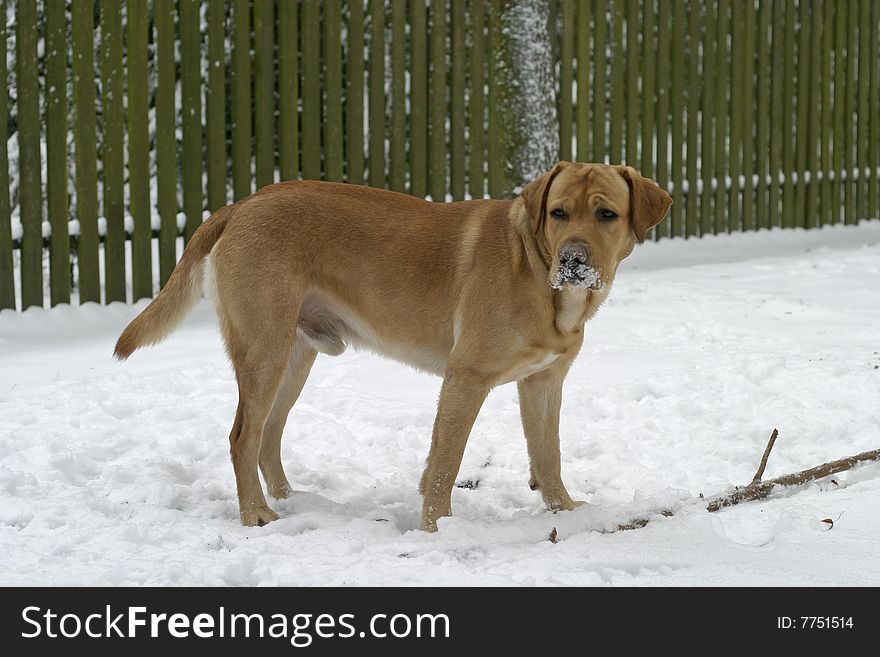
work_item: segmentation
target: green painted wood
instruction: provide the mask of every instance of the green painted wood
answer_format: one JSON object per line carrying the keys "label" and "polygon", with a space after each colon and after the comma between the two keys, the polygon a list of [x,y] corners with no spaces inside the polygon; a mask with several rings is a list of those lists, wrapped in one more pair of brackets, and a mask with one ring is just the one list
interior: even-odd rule
{"label": "green painted wood", "polygon": [[844,120],[845,134],[844,144],[845,152],[844,164],[845,174],[844,221],[848,224],[856,223],[858,219],[856,204],[856,156],[856,127],[857,119],[855,115],[857,108],[856,102],[858,82],[857,78],[859,6],[857,2],[852,1],[847,5],[848,15],[846,62],[846,76],[847,81],[845,99],[845,116]]}
{"label": "green painted wood", "polygon": [[640,0],[627,0],[626,33],[626,94],[625,163],[631,166],[640,167],[638,146],[640,130],[640,110],[643,100],[639,92],[640,59],[644,56],[640,53],[639,37],[642,31],[639,8],[642,4]]}
{"label": "green painted wood", "polygon": [[730,92],[730,143],[728,156],[729,164],[730,187],[728,201],[727,231],[731,232],[742,229],[741,193],[742,189],[740,178],[743,173],[742,151],[745,116],[744,98],[742,92],[744,76],[744,61],[746,54],[744,38],[745,3],[733,1],[731,9],[731,69]]}
{"label": "green painted wood", "polygon": [[572,161],[573,109],[572,92],[573,80],[575,11],[574,0],[560,0],[561,19],[561,33],[557,35],[551,30],[551,42],[560,39],[558,110],[559,121],[559,160]]}
{"label": "green painted wood", "polygon": [[[94,3],[90,0],[72,3],[71,26],[72,45],[73,115],[75,154],[76,217],[79,222],[79,236],[77,242],[77,259],[79,274],[79,302],[101,302],[99,270],[99,253],[96,154],[96,100],[94,50],[95,46],[94,21]],[[22,78],[20,70],[18,78],[19,90],[19,117],[33,116],[36,122],[40,118],[35,98],[33,107],[25,107],[22,103],[26,79]],[[21,166],[22,221],[25,222],[25,151],[21,149]],[[21,35],[19,37],[19,63],[35,61],[35,50],[23,55]],[[25,266],[23,250],[22,271],[22,308],[32,304],[26,298]],[[23,8],[33,3],[29,0],[19,2],[19,25],[25,22],[22,12]],[[26,76],[33,75],[33,86],[36,87],[36,68],[25,66],[32,70]],[[39,128],[37,124],[33,129],[35,141],[39,139]],[[20,123],[19,130],[20,138],[25,125]],[[35,200],[39,200],[39,194],[36,190]],[[25,238],[28,228],[25,223]]]}
{"label": "green painted wood", "polygon": [[856,164],[859,176],[856,181],[856,219],[868,218],[868,183],[869,179],[866,175],[868,168],[868,152],[869,148],[868,133],[869,111],[870,57],[870,48],[869,44],[871,29],[870,23],[871,9],[871,0],[861,0],[860,7],[860,19],[858,23],[858,83],[856,122]]}
{"label": "green painted wood", "polygon": [[609,143],[609,161],[613,164],[621,164],[625,158],[623,150],[623,132],[625,116],[625,93],[626,85],[624,64],[626,60],[625,47],[623,36],[623,20],[625,12],[625,0],[611,0],[611,27],[612,31],[610,64],[611,68],[611,103],[608,118],[610,126]]}
{"label": "green painted wood", "polygon": [[820,169],[822,176],[819,197],[819,207],[820,225],[831,223],[832,219],[832,191],[833,183],[832,178],[833,166],[831,146],[833,135],[832,90],[833,83],[832,72],[834,37],[834,18],[835,4],[834,0],[823,0],[822,67],[822,73],[820,146]]}
{"label": "green painted wood", "polygon": [[488,7],[487,25],[489,40],[489,54],[487,64],[488,105],[487,110],[487,142],[488,158],[487,177],[489,196],[493,198],[500,198],[504,191],[504,164],[501,145],[500,122],[498,118],[499,98],[496,69],[497,60],[496,55],[499,50],[499,44],[501,40],[499,14],[502,0],[492,0]]}
{"label": "green painted wood", "polygon": [[715,87],[716,91],[714,101],[715,129],[715,176],[716,184],[714,206],[714,221],[713,230],[716,235],[725,231],[727,226],[727,185],[729,154],[727,146],[730,120],[730,108],[727,96],[730,76],[728,37],[730,33],[730,18],[731,4],[730,0],[719,0],[717,14],[717,35],[715,53]]}
{"label": "green painted wood", "polygon": [[101,154],[103,177],[103,212],[106,222],[104,246],[105,298],[106,303],[126,300],[124,202],[124,156],[123,71],[122,42],[121,0],[103,0],[99,3],[100,13],[100,62],[102,89],[101,97],[103,136]]}
{"label": "green painted wood", "polygon": [[177,188],[178,166],[175,127],[175,95],[176,79],[174,50],[175,45],[174,5],[172,0],[154,0],[154,16],[157,68],[157,86],[155,98],[156,132],[157,207],[160,218],[159,253],[160,284],[164,287],[176,263],[176,242],[178,234],[177,214],[178,210]]}
{"label": "green painted wood", "polygon": [[608,34],[608,26],[607,17],[608,5],[607,0],[594,0],[594,30],[593,34],[594,46],[593,50],[595,63],[593,93],[593,150],[591,161],[601,163],[610,162],[606,130],[607,78],[608,57],[606,53]]}
{"label": "green painted wood", "polygon": [[755,145],[757,184],[756,191],[755,222],[756,228],[769,228],[768,196],[769,154],[768,150],[770,130],[770,53],[769,48],[770,42],[768,34],[772,19],[772,5],[769,1],[758,4],[756,47],[756,69],[755,81],[757,94],[755,122]]}
{"label": "green painted wood", "polygon": [[[255,187],[259,189],[273,183],[275,176],[275,148],[274,143],[276,130],[274,116],[275,67],[274,52],[275,42],[274,38],[275,20],[274,3],[257,1],[253,5],[254,61],[253,93],[254,97],[254,131]],[[327,4],[327,12],[331,11],[332,2]],[[337,31],[339,25],[337,16]]]}
{"label": "green painted wood", "polygon": [[384,188],[386,184],[385,171],[385,127],[386,105],[384,82],[385,65],[384,60],[385,27],[384,6],[383,0],[370,0],[369,8],[370,14],[369,81],[369,186]]}
{"label": "green painted wood", "polygon": [[768,220],[771,226],[781,226],[781,193],[783,122],[782,82],[784,51],[784,5],[782,0],[776,0],[773,4],[771,40],[771,71],[770,75],[771,113],[770,147],[769,154],[769,168],[771,180],[768,192]]}
{"label": "green painted wood", "polygon": [[[278,88],[279,160],[281,180],[296,180],[299,174],[299,39],[298,3],[289,1],[278,3]],[[358,106],[361,112],[358,125],[362,136],[363,112],[363,12],[361,3],[353,2],[350,29],[352,43],[352,53],[350,57],[350,84],[361,83],[353,102],[349,102],[350,118]],[[358,39],[360,44],[360,53],[353,50]],[[363,171],[363,158],[361,154],[361,175]],[[356,16],[360,17],[360,23],[354,23]],[[355,129],[349,129],[350,134],[355,134]]]}
{"label": "green painted wood", "polygon": [[684,48],[687,19],[685,0],[675,0],[673,5],[671,72],[672,81],[671,100],[672,180],[677,202],[672,204],[670,216],[670,236],[682,236],[684,232],[684,214],[688,197],[684,190],[684,136],[683,125],[685,117],[684,91],[687,68]]}
{"label": "green painted wood", "polygon": [[450,117],[450,192],[454,201],[464,200],[466,163],[465,156],[465,137],[464,133],[465,121],[464,99],[465,81],[465,0],[451,0],[450,5],[451,36]]}
{"label": "green painted wood", "polygon": [[741,92],[744,111],[741,137],[742,145],[742,171],[745,177],[742,192],[742,213],[741,226],[743,230],[755,230],[755,187],[754,183],[755,161],[754,128],[756,122],[755,109],[755,88],[753,80],[755,64],[754,54],[756,50],[755,35],[756,9],[754,3],[746,2],[744,8],[743,44],[744,48]]}
{"label": "green painted wood", "polygon": [[699,231],[701,235],[714,233],[713,210],[714,196],[712,186],[715,169],[715,156],[713,128],[714,123],[715,83],[715,71],[717,32],[717,13],[715,3],[710,2],[706,6],[706,14],[704,20],[704,27],[701,35],[702,45],[702,59],[701,63],[702,79],[700,102],[701,123],[700,128],[700,173],[702,181],[702,192],[700,196]]}
{"label": "green painted wood", "polygon": [[[656,108],[657,148],[656,178],[661,187],[671,191],[675,204],[681,203],[680,190],[671,190],[669,147],[669,136],[670,118],[669,114],[671,83],[671,3],[662,1],[658,2],[657,65],[657,104]],[[654,238],[670,236],[670,218],[663,220],[654,228]]]}
{"label": "green painted wood", "polygon": [[[63,3],[46,3],[45,8],[45,104],[46,169],[47,173],[46,189],[48,218],[51,226],[50,253],[50,299],[52,306],[62,303],[70,303],[71,280],[70,243],[68,225],[69,217],[67,179],[68,173],[67,141],[68,133],[67,80],[67,57],[68,51],[65,7]],[[0,223],[5,222],[7,231],[9,227],[8,214],[0,212]],[[7,116],[1,110],[0,116]],[[3,94],[9,93],[4,87]],[[0,236],[0,245],[4,241]],[[0,301],[0,308],[5,307]]]}
{"label": "green painted wood", "polygon": [[697,166],[699,135],[699,104],[701,96],[702,77],[699,47],[702,29],[701,4],[692,2],[688,7],[687,92],[687,122],[686,133],[687,137],[686,174],[688,186],[687,204],[685,210],[685,236],[699,235],[698,224],[699,196],[698,191],[698,170]]}
{"label": "green painted wood", "polygon": [[786,0],[784,32],[782,99],[782,163],[784,178],[782,193],[782,201],[781,218],[783,227],[787,228],[795,226],[794,195],[795,149],[795,92],[796,70],[794,66],[794,56],[797,45],[795,37],[795,25],[797,21],[797,9],[795,0]]}
{"label": "green painted wood", "polygon": [[406,2],[391,3],[391,40],[390,44],[391,56],[391,112],[389,166],[389,185],[392,190],[406,192],[407,164],[406,146],[407,120],[406,93]]}
{"label": "green painted wood", "polygon": [[870,57],[871,65],[869,81],[870,90],[869,99],[870,104],[869,119],[869,156],[870,182],[868,204],[868,217],[873,218],[880,218],[880,203],[877,198],[880,193],[880,124],[880,80],[880,59],[878,59],[878,45],[880,45],[880,3],[875,2],[871,4],[870,33]]}
{"label": "green painted wood", "polygon": [[486,150],[485,133],[484,125],[485,121],[485,32],[486,21],[484,0],[469,0],[469,29],[470,37],[468,79],[469,79],[467,112],[468,118],[468,188],[471,198],[482,198],[486,195],[484,170]]}
{"label": "green painted wood", "polygon": [[226,48],[225,44],[226,20],[224,3],[215,1],[207,2],[208,75],[205,91],[206,140],[207,205],[212,212],[227,204],[226,107]]}
{"label": "green painted wood", "polygon": [[[19,199],[20,215],[23,231],[20,250],[20,265],[22,309],[43,305],[42,253],[43,249],[42,226],[43,217],[40,136],[40,123],[41,119],[38,74],[37,67],[32,64],[37,61],[38,24],[35,0],[20,0],[16,17],[16,35],[17,117],[19,160]],[[97,275],[97,255],[94,262]],[[91,165],[94,170],[94,158]]]}
{"label": "green painted wood", "polygon": [[203,162],[202,108],[201,91],[201,46],[199,0],[180,0],[179,9],[181,117],[183,144],[182,149],[182,176],[183,208],[186,219],[184,233],[185,242],[189,241],[196,229],[201,225],[204,206],[204,194],[202,184]]}
{"label": "green painted wood", "polygon": [[430,195],[434,201],[443,202],[446,195],[446,162],[447,148],[445,124],[447,116],[447,55],[446,38],[447,34],[446,5],[445,0],[434,0],[431,4],[430,49],[431,70],[430,75],[429,102],[430,133],[429,176],[428,187]]}
{"label": "green painted wood", "polygon": [[[428,120],[428,91],[427,87],[428,73],[428,36],[425,0],[411,0],[410,5],[410,42],[411,52],[410,103],[411,109],[410,120],[410,193],[421,199],[427,195]],[[478,3],[482,8],[482,0]]]}
{"label": "green painted wood", "polygon": [[147,0],[127,0],[126,6],[127,22],[126,34],[128,151],[129,187],[129,204],[133,225],[131,237],[132,301],[153,296],[152,268],[152,240],[150,190],[150,139],[149,132],[148,51],[149,9]]}
{"label": "green painted wood", "polygon": [[796,119],[795,159],[797,178],[795,192],[794,216],[792,223],[797,226],[805,226],[807,158],[809,137],[808,129],[809,113],[815,110],[816,99],[809,96],[810,86],[810,78],[812,77],[810,48],[811,30],[811,15],[812,9],[810,0],[800,0],[798,21],[797,76]]}
{"label": "green painted wood", "polygon": [[[232,129],[232,161],[233,199],[237,201],[248,196],[253,192],[252,183],[252,158],[253,150],[252,139],[253,135],[252,98],[251,27],[250,5],[248,0],[233,0],[232,9],[232,70],[231,75],[232,97],[231,115]],[[303,37],[304,48],[307,40]]]}
{"label": "green painted wood", "polygon": [[845,109],[846,88],[847,82],[845,78],[846,74],[845,55],[847,35],[846,31],[847,7],[846,3],[838,2],[835,5],[834,77],[833,140],[834,180],[832,188],[832,223],[837,223],[843,220],[842,205],[842,195],[846,163],[844,143]]}
{"label": "green painted wood", "polygon": [[642,5],[642,21],[641,30],[643,42],[641,55],[636,64],[640,66],[642,85],[641,138],[640,167],[642,175],[653,179],[655,174],[654,155],[655,125],[653,108],[655,103],[655,76],[656,58],[654,32],[656,25],[656,20],[653,0],[649,0]]}
{"label": "green painted wood", "polygon": [[343,160],[344,150],[342,93],[343,89],[342,72],[342,51],[341,36],[342,24],[340,0],[326,0],[322,3],[323,11],[323,25],[324,85],[326,101],[326,108],[323,123],[324,134],[325,180],[342,181],[344,171]]}
{"label": "green painted wood", "polygon": [[809,132],[806,167],[810,174],[810,179],[807,185],[807,197],[804,218],[804,227],[809,228],[819,227],[820,223],[819,191],[821,183],[820,177],[822,171],[819,153],[822,136],[821,128],[822,108],[821,101],[822,97],[823,53],[823,0],[811,0],[812,7],[811,16],[811,39],[809,49],[811,61],[811,68],[809,97],[813,99],[813,108],[808,112]]}
{"label": "green painted wood", "polygon": [[[591,41],[593,9],[591,0],[580,0],[576,5],[576,11],[577,95],[575,113],[576,121],[577,160],[581,162],[587,162],[592,160],[592,150],[590,142],[590,109],[592,105],[592,90],[591,86],[592,54]],[[654,62],[645,60],[647,67],[651,67]]]}
{"label": "green painted wood", "polygon": [[[12,238],[10,218],[11,208],[9,190],[8,121],[0,121],[0,309],[16,308]],[[8,33],[6,20],[0,20],[0,117],[8,117],[9,105],[7,59],[7,43]],[[7,5],[5,0],[0,0],[0,16],[7,16]]]}
{"label": "green painted wood", "polygon": [[346,178],[350,183],[363,184],[365,180],[364,120],[365,66],[364,52],[365,48],[364,3],[356,0],[348,3],[348,50],[346,88]]}

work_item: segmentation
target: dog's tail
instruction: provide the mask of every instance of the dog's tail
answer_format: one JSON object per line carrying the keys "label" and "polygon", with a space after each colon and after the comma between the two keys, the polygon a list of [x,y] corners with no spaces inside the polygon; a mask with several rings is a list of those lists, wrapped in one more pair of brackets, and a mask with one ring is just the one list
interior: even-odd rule
{"label": "dog's tail", "polygon": [[114,354],[119,360],[127,359],[137,348],[153,345],[161,341],[177,328],[199,299],[203,287],[202,263],[222,234],[235,206],[226,206],[216,212],[196,230],[166,284],[158,295],[124,330],[116,343]]}

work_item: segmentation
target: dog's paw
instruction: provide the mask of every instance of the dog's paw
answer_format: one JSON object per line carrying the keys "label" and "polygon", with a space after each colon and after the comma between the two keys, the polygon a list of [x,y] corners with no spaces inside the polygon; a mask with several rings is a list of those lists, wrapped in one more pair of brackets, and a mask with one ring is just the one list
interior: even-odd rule
{"label": "dog's paw", "polygon": [[283,500],[288,498],[293,492],[293,490],[287,482],[277,485],[267,485],[268,492],[271,497],[277,500]]}
{"label": "dog's paw", "polygon": [[546,505],[549,510],[553,512],[574,510],[576,508],[587,505],[587,501],[577,500],[573,500],[569,499],[558,499],[547,501]]}
{"label": "dog's paw", "polygon": [[242,510],[240,514],[242,526],[263,526],[271,522],[279,519],[278,514],[271,510],[267,505],[263,507],[257,507],[246,510]]}
{"label": "dog's paw", "polygon": [[421,525],[421,530],[430,533],[434,533],[438,531],[437,523],[435,519],[423,519]]}

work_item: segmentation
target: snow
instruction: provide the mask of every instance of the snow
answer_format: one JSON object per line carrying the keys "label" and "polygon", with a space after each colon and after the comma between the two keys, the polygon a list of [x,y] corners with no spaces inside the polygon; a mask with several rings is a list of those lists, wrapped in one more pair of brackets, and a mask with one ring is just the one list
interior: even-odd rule
{"label": "snow", "polygon": [[605,289],[598,271],[586,263],[587,253],[567,251],[564,247],[559,256],[559,262],[555,276],[552,280],[551,287],[555,289],[562,289],[566,285],[598,290]]}
{"label": "snow", "polygon": [[[283,459],[296,494],[286,501],[269,501],[282,519],[262,528],[240,527],[226,439],[235,411],[236,390],[211,310],[204,302],[170,340],[121,364],[110,357],[118,332],[145,303],[0,313],[0,538],[1,585],[272,585],[390,584],[543,585],[880,585],[880,464],[867,464],[824,481],[710,515],[698,500],[750,481],[772,428],[781,432],[764,477],[770,478],[880,447],[880,221],[808,231],[782,230],[641,244],[622,266],[608,301],[588,325],[585,345],[567,380],[562,415],[563,476],[574,498],[588,500],[588,507],[552,515],[528,487],[528,465],[513,385],[492,391],[475,426],[453,496],[455,517],[441,520],[437,535],[417,531],[421,501],[416,489],[429,444],[439,380],[366,354],[320,357],[285,432]],[[614,525],[670,507],[680,510],[671,518],[656,517],[642,530],[607,533]],[[555,527],[558,543],[546,540]]]}

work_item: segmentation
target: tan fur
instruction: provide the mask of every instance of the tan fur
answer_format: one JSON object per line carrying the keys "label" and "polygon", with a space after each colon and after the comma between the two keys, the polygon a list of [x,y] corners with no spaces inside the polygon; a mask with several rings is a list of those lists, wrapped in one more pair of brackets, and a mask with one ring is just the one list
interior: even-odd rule
{"label": "tan fur", "polygon": [[[198,297],[200,265],[210,253],[217,314],[239,386],[239,403],[230,438],[242,523],[257,526],[278,518],[266,503],[257,472],[261,469],[271,496],[284,497],[291,491],[280,461],[280,442],[286,419],[304,384],[318,352],[337,356],[349,345],[366,348],[444,378],[429,453],[420,488],[423,498],[422,528],[436,531],[438,518],[449,515],[451,494],[471,427],[491,387],[516,380],[531,466],[530,486],[541,491],[546,505],[555,511],[575,507],[561,479],[558,430],[562,382],[583,341],[583,326],[607,296],[619,263],[667,212],[671,197],[629,167],[562,163],[530,184],[517,199],[432,203],[402,194],[352,185],[306,181],[278,183],[218,212],[197,230],[164,290],[122,333],[115,354],[124,359],[139,347],[158,342],[175,328]],[[552,290],[562,246],[583,244],[602,282],[601,290],[570,286]],[[601,208],[618,212],[619,219],[603,222],[596,214]],[[566,210],[564,221],[549,215],[557,207]]]}

